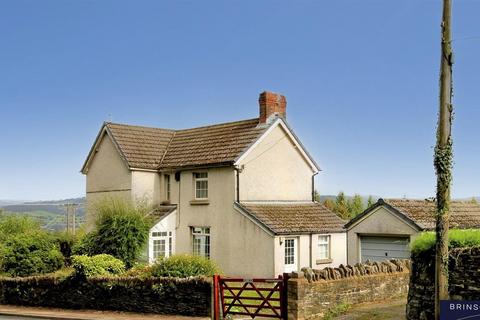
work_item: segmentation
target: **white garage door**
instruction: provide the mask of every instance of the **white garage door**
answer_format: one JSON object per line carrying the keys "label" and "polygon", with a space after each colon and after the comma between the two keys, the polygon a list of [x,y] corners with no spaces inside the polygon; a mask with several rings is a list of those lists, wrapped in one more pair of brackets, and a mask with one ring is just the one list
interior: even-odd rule
{"label": "white garage door", "polygon": [[392,237],[370,236],[360,236],[361,246],[361,261],[364,262],[367,260],[373,261],[377,261],[393,259],[410,259],[409,237]]}

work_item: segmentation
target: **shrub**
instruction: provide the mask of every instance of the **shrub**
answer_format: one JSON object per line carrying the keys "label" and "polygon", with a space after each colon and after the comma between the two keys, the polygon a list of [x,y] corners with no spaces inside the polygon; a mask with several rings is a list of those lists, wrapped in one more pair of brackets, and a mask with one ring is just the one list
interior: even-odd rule
{"label": "shrub", "polygon": [[160,260],[152,267],[152,275],[156,277],[176,277],[183,278],[195,276],[212,276],[221,272],[214,262],[204,257],[187,255],[175,255],[168,258]]}
{"label": "shrub", "polygon": [[[451,229],[449,232],[449,248],[475,247],[480,246],[480,230],[474,229]],[[422,232],[415,240],[411,245],[411,249],[412,253],[417,254],[428,250],[435,247],[436,236],[434,232]]]}
{"label": "shrub", "polygon": [[102,254],[109,254],[125,262],[126,266],[130,268],[136,260],[147,242],[151,224],[149,220],[146,216],[146,207],[140,206],[135,206],[130,202],[116,198],[105,199],[95,205],[95,210],[97,214],[96,229],[85,236],[74,249],[74,254],[85,254],[89,255]]}
{"label": "shrub", "polygon": [[97,255],[91,256],[82,255],[72,256],[72,265],[75,270],[75,275],[82,277],[103,276],[116,275],[120,274],[125,271],[125,264],[120,260],[110,255],[106,254],[101,254]]}
{"label": "shrub", "polygon": [[151,265],[145,264],[141,263],[143,264],[138,264],[134,266],[130,269],[126,271],[122,276],[131,277],[142,279],[149,278],[153,276],[152,274],[153,266]]}
{"label": "shrub", "polygon": [[16,235],[24,233],[28,233],[41,230],[38,222],[30,217],[24,217],[13,215],[9,215],[7,216],[1,217],[0,222],[0,242],[5,242],[9,238]]}
{"label": "shrub", "polygon": [[11,276],[28,276],[36,274],[47,273],[55,271],[61,268],[64,263],[64,259],[53,237],[48,233],[41,231],[26,233],[20,233],[10,237],[4,243],[3,249],[2,271]]}
{"label": "shrub", "polygon": [[73,248],[76,244],[78,241],[78,236],[72,234],[67,232],[57,232],[53,234],[56,242],[58,244],[60,251],[64,257],[65,259],[65,264],[70,266],[71,262],[71,257],[73,253]]}

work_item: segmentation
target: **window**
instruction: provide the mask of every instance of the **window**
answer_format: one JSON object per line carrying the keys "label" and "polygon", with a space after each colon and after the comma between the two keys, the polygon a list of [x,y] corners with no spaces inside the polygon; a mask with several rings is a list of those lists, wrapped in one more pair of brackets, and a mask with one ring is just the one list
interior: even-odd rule
{"label": "window", "polygon": [[153,261],[159,258],[171,256],[172,254],[173,247],[172,232],[161,232],[157,231],[151,233],[151,237],[152,255]]}
{"label": "window", "polygon": [[318,239],[318,249],[319,259],[330,259],[330,236],[326,235],[328,236],[319,236]]}
{"label": "window", "polygon": [[202,172],[200,173],[194,173],[195,189],[195,199],[208,199],[208,173],[206,172]]}
{"label": "window", "polygon": [[192,250],[194,255],[202,256],[208,258],[210,258],[210,228],[208,227],[193,227],[192,230],[192,236],[193,250]]}
{"label": "window", "polygon": [[155,260],[160,257],[165,257],[165,248],[166,246],[165,239],[154,239],[153,242],[153,257]]}
{"label": "window", "polygon": [[167,201],[170,201],[171,199],[171,191],[170,176],[171,175],[168,174],[164,175],[165,183],[165,196]]}
{"label": "window", "polygon": [[285,239],[285,265],[290,265],[295,264],[295,239]]}

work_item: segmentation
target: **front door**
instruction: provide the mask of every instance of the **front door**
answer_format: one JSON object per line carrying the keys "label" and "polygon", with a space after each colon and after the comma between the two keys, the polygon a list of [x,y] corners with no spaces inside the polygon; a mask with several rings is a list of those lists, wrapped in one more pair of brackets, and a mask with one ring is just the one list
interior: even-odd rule
{"label": "front door", "polygon": [[294,271],[298,271],[297,250],[297,238],[286,238],[284,242],[284,248],[285,252],[284,257],[284,271],[285,273],[289,273]]}

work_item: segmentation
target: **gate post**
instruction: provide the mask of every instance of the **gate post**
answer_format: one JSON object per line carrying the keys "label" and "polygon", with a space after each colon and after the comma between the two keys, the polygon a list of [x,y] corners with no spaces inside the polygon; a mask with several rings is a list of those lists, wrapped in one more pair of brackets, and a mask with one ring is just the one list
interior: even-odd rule
{"label": "gate post", "polygon": [[220,319],[219,312],[219,275],[214,275],[213,278],[213,311],[212,309],[213,316],[213,320],[218,320]]}
{"label": "gate post", "polygon": [[288,284],[289,274],[287,273],[283,273],[283,275],[280,275],[279,278],[282,279],[282,283],[281,302],[281,316],[283,320],[288,320]]}

